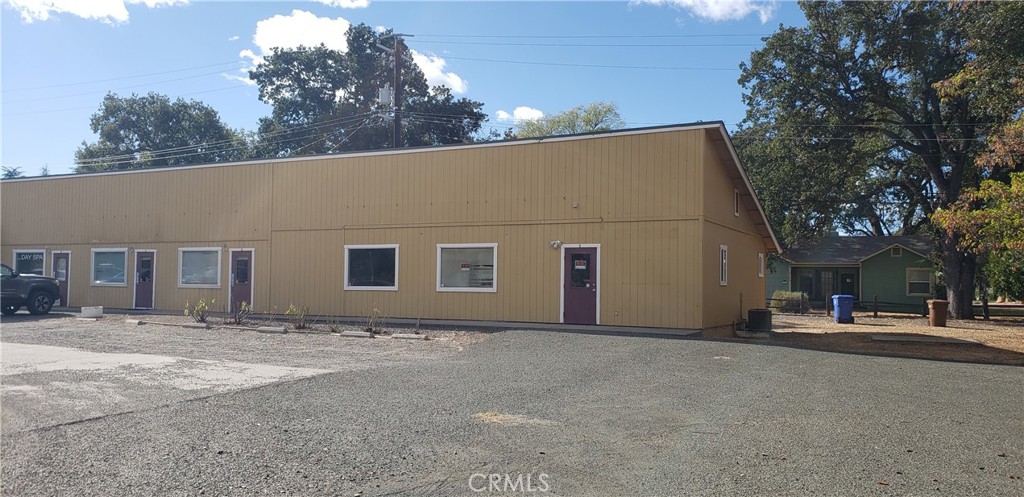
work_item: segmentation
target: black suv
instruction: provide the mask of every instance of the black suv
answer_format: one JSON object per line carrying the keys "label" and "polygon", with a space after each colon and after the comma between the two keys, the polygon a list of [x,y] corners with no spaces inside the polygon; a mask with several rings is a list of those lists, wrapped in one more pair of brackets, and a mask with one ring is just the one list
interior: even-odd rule
{"label": "black suv", "polygon": [[27,307],[30,314],[44,314],[48,313],[60,295],[58,281],[53,278],[28,274],[19,274],[6,265],[0,263],[0,288],[2,292],[0,296],[0,310],[4,316],[14,315],[23,306]]}

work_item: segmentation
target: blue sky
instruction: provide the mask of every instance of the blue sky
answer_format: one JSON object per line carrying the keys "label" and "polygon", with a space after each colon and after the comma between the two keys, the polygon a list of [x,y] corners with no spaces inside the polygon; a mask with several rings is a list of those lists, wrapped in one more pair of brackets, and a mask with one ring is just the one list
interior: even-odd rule
{"label": "blue sky", "polygon": [[628,127],[723,119],[731,128],[744,117],[738,67],[779,24],[803,25],[803,17],[795,3],[770,1],[660,0],[583,2],[407,2],[372,0],[327,0],[298,2],[143,0],[2,0],[2,75],[0,81],[2,120],[2,165],[20,167],[26,175],[37,175],[45,165],[52,174],[72,172],[74,152],[84,141],[96,141],[88,122],[108,90],[123,96],[152,92],[202,101],[219,111],[222,119],[232,128],[255,129],[258,118],[270,114],[270,107],[258,101],[258,89],[245,81],[245,71],[272,47],[324,43],[344,50],[344,30],[351,24],[365,23],[415,35],[406,40],[431,83],[448,85],[459,95],[483,102],[490,119],[485,128],[505,129],[520,119],[536,118],[597,100],[616,102]]}

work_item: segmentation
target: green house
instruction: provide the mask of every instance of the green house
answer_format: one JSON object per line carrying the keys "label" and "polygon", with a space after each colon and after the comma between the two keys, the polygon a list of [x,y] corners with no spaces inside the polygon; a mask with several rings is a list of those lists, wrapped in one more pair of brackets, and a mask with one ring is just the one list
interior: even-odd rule
{"label": "green house", "polygon": [[776,260],[766,276],[767,296],[771,296],[776,290],[799,291],[807,294],[812,306],[825,306],[835,294],[853,295],[859,307],[871,308],[877,298],[879,311],[916,312],[922,310],[925,300],[935,298],[935,267],[929,256],[933,249],[932,243],[926,238],[910,236],[835,236],[825,238],[816,244],[788,249]]}

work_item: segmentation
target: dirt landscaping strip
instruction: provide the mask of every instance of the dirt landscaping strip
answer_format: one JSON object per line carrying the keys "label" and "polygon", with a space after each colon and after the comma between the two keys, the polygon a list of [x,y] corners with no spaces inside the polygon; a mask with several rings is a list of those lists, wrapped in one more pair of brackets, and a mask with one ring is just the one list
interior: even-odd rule
{"label": "dirt landscaping strip", "polygon": [[903,342],[928,343],[960,344],[965,345],[983,345],[976,340],[939,337],[912,335],[900,335],[872,334],[869,339],[876,341]]}
{"label": "dirt landscaping strip", "polygon": [[1024,366],[1024,319],[1017,317],[994,317],[990,320],[949,320],[946,327],[930,327],[926,317],[897,314],[881,314],[876,318],[870,313],[855,313],[855,324],[837,324],[829,317],[822,314],[793,315],[781,314],[773,315],[773,329],[771,343],[828,351],[955,361]]}

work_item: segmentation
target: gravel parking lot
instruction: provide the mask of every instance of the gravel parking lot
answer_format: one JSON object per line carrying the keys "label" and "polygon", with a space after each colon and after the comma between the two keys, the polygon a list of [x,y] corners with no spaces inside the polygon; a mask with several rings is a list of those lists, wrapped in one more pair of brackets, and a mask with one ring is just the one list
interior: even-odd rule
{"label": "gravel parking lot", "polygon": [[57,315],[46,320],[19,316],[2,322],[2,494],[7,495],[489,495],[1024,495],[1024,368],[843,354],[751,343],[513,330],[493,333],[435,333],[435,340],[352,339],[322,334],[267,334],[230,330],[198,330],[156,325],[131,326],[113,318],[88,323]]}

